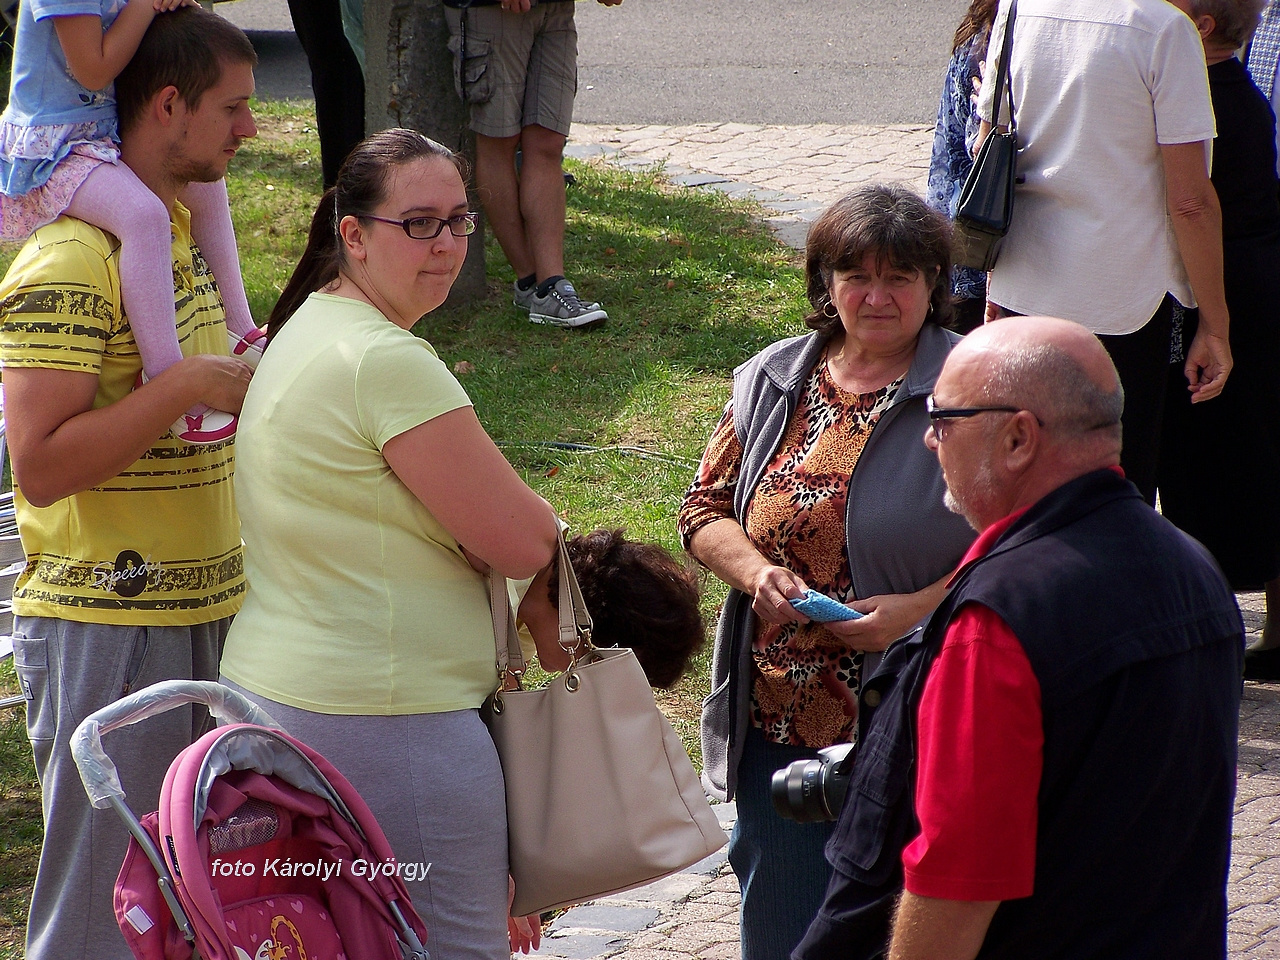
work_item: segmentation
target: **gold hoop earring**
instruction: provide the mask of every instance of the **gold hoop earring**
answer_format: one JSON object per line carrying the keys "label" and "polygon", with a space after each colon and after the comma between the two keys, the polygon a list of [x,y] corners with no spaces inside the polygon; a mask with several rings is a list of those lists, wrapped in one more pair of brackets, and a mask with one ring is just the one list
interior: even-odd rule
{"label": "gold hoop earring", "polygon": [[828,300],[824,305],[822,309],[822,315],[828,319],[838,319],[839,315],[832,301]]}

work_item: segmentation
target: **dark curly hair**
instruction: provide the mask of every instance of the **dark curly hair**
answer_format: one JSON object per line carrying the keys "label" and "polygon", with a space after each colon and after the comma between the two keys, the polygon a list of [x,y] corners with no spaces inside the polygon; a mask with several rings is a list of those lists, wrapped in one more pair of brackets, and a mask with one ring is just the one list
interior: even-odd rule
{"label": "dark curly hair", "polygon": [[806,244],[806,292],[813,310],[804,318],[808,327],[830,335],[840,325],[840,318],[827,316],[824,311],[829,303],[833,272],[858,267],[869,252],[897,269],[916,270],[934,278],[930,293],[931,321],[939,325],[950,325],[954,314],[950,296],[951,252],[951,231],[949,222],[909,189],[895,185],[880,184],[863,187],[839,199],[820,215],[809,231]]}
{"label": "dark curly hair", "polygon": [[[568,553],[594,626],[593,642],[600,647],[627,647],[633,650],[652,687],[670,688],[685,674],[690,660],[705,642],[705,628],[699,608],[699,588],[696,573],[659,545],[627,540],[622,529],[599,529],[567,540]],[[558,577],[554,568],[547,587],[553,608],[558,602]]]}

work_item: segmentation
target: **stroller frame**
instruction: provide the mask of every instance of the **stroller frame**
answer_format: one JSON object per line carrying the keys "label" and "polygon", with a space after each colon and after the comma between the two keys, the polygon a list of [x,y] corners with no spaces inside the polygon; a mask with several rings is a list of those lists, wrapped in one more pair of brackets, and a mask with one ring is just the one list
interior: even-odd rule
{"label": "stroller frame", "polygon": [[[298,784],[293,785],[326,801],[367,843],[368,836],[329,779],[283,732],[271,717],[237,692],[215,682],[170,680],[144,688],[93,713],[78,725],[69,744],[93,807],[114,810],[157,875],[157,886],[182,938],[190,947],[193,960],[204,960],[195,923],[181,901],[180,886],[169,863],[144,824],[125,801],[117,769],[102,747],[102,735],[190,703],[205,705],[214,718],[228,724],[249,725],[220,727],[214,745],[238,732],[252,732],[257,738],[278,741],[300,761],[302,770],[327,790],[323,792]],[[421,922],[411,910],[407,915],[396,899],[379,895],[393,919],[395,936],[404,960],[431,960],[411,921]],[[200,780],[206,779],[207,756],[200,769]],[[399,882],[389,882],[392,887],[408,898]],[[231,769],[254,769],[234,765]]]}

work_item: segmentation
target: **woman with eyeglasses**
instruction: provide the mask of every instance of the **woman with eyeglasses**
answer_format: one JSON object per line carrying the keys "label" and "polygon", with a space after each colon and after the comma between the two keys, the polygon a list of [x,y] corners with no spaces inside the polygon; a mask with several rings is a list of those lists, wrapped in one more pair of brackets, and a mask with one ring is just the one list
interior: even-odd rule
{"label": "woman with eyeglasses", "polygon": [[473,226],[459,157],[413,130],[393,129],[374,134],[353,149],[315,212],[306,250],[269,320],[270,341],[245,401],[237,440],[235,484],[251,592],[229,635],[220,671],[228,682],[266,709],[285,729],[326,756],[357,787],[384,829],[407,879],[414,905],[429,929],[433,957],[501,960],[509,955],[506,820],[502,768],[477,708],[497,685],[493,631],[484,576],[472,568],[462,548],[511,579],[530,578],[550,562],[559,528],[551,507],[524,484],[483,430],[463,389],[426,341],[412,335],[410,327],[444,301],[462,266]]}
{"label": "woman with eyeglasses", "polygon": [[[924,446],[927,397],[958,335],[942,328],[951,319],[949,225],[909,189],[872,185],[843,197],[820,216],[809,232],[805,256],[811,333],[773,344],[735,370],[732,395],[680,510],[679,522],[686,549],[731,587],[717,629],[711,694],[702,713],[704,784],[722,799],[736,797],[738,815],[728,854],[742,890],[741,931],[743,960],[786,960],[821,905],[830,870],[822,852],[832,824],[797,824],[776,815],[769,795],[773,771],[856,737],[862,684],[891,642],[907,634],[938,605],[946,580],[975,536],[965,521],[944,507],[945,486],[937,460]],[[863,615],[843,622],[814,623],[791,605],[811,588]]]}

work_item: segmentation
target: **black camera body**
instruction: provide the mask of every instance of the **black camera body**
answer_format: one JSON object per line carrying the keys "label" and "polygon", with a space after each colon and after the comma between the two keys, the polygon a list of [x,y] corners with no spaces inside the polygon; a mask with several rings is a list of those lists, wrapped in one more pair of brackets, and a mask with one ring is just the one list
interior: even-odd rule
{"label": "black camera body", "polygon": [[784,818],[803,823],[831,821],[837,820],[847,792],[852,768],[850,760],[854,745],[849,742],[820,749],[818,758],[796,761],[773,773],[770,792],[775,811]]}

